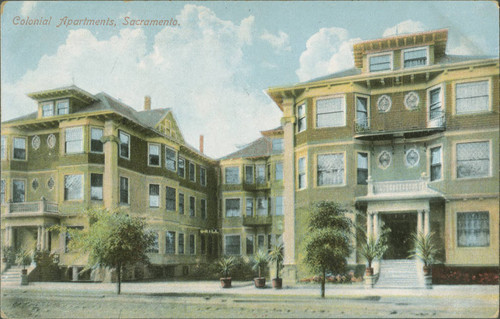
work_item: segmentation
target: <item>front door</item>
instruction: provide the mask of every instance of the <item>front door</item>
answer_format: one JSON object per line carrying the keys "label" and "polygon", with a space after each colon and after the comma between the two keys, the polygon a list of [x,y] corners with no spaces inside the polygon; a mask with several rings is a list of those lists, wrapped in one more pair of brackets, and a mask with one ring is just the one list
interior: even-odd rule
{"label": "front door", "polygon": [[410,252],[413,248],[413,244],[411,239],[411,235],[416,232],[417,226],[417,213],[397,213],[395,214],[384,214],[381,216],[384,223],[384,227],[390,229],[391,231],[388,236],[388,248],[383,257],[383,259],[407,259],[411,252]]}

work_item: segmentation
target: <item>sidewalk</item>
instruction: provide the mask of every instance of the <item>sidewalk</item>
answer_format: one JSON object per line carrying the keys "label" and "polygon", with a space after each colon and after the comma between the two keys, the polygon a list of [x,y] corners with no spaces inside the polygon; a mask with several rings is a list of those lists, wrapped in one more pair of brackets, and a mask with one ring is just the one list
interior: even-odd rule
{"label": "sidewalk", "polygon": [[[292,287],[285,287],[280,290],[272,289],[269,282],[267,287],[261,290],[254,287],[253,282],[247,281],[235,281],[230,289],[222,289],[219,281],[166,281],[162,282],[126,282],[121,285],[122,294],[169,295],[226,295],[241,295],[264,296],[268,295],[287,296],[320,296],[320,284],[298,284]],[[499,295],[499,285],[436,285],[431,289],[389,289],[379,288],[367,289],[359,283],[345,285],[331,284],[326,284],[326,297],[333,298],[344,298],[348,297],[357,298],[372,296],[426,296],[443,297],[471,295],[486,295],[490,296]],[[2,283],[2,291],[17,290],[28,290],[32,292],[38,291],[42,292],[65,293],[71,292],[87,294],[114,294],[116,290],[116,283],[109,283],[35,282],[25,286],[21,286],[17,283]]]}

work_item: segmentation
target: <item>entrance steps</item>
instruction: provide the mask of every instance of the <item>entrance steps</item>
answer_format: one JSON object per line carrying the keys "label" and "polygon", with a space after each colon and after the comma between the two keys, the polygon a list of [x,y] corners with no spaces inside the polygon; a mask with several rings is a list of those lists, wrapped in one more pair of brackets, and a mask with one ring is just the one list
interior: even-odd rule
{"label": "entrance steps", "polygon": [[11,267],[1,275],[1,281],[2,283],[13,282],[20,283],[21,281],[21,275],[22,267]]}
{"label": "entrance steps", "polygon": [[381,260],[380,263],[379,278],[374,288],[396,288],[400,289],[405,288],[423,288],[424,286],[419,277],[416,260],[401,259],[399,260]]}

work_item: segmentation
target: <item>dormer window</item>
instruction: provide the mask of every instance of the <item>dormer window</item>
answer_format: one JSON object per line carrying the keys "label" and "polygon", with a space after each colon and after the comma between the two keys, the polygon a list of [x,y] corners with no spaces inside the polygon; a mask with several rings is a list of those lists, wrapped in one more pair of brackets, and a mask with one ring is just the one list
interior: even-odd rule
{"label": "dormer window", "polygon": [[377,72],[381,71],[392,70],[392,53],[383,53],[385,54],[380,54],[369,56],[368,61],[369,59],[369,71],[372,72]]}
{"label": "dormer window", "polygon": [[52,102],[44,102],[46,103],[42,103],[42,117],[46,117],[53,116],[54,114],[54,103]]}
{"label": "dormer window", "polygon": [[56,102],[57,115],[62,115],[69,114],[69,100],[61,100]]}
{"label": "dormer window", "polygon": [[428,49],[424,47],[425,48],[416,48],[404,50],[403,51],[404,68],[410,68],[420,66],[424,66],[428,64]]}

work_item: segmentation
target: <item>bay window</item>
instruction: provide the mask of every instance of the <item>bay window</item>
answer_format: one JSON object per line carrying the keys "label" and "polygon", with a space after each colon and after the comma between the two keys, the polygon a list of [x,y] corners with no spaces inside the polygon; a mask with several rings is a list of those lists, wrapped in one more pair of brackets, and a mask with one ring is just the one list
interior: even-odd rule
{"label": "bay window", "polygon": [[486,177],[490,175],[490,143],[486,141],[484,142],[459,143],[456,146],[456,156],[457,178],[482,177]]}
{"label": "bay window", "polygon": [[13,159],[20,160],[26,160],[26,139],[24,138],[15,137],[13,140]]}
{"label": "bay window", "polygon": [[91,177],[91,200],[103,200],[103,174],[93,174],[92,172]]}
{"label": "bay window", "polygon": [[82,153],[83,151],[83,127],[74,127],[72,128],[66,128],[65,131],[65,148],[66,154],[78,153]]}
{"label": "bay window", "polygon": [[81,175],[65,175],[64,178],[64,200],[79,200],[83,199],[83,176]]}
{"label": "bay window", "polygon": [[97,128],[91,128],[91,142],[90,144],[91,152],[100,153],[104,152],[103,151],[103,143],[101,139],[103,135],[103,129]]}
{"label": "bay window", "polygon": [[440,180],[442,176],[442,148],[440,147],[433,147],[435,148],[431,148],[431,153],[430,174],[430,181]]}
{"label": "bay window", "polygon": [[157,184],[150,184],[149,187],[149,207],[159,207],[159,185]]}
{"label": "bay window", "polygon": [[226,167],[225,170],[225,183],[228,184],[239,184],[239,167]]}
{"label": "bay window", "polygon": [[471,113],[484,112],[489,110],[489,81],[477,81],[479,82],[460,83],[456,84],[456,114],[467,114]]}
{"label": "bay window", "polygon": [[176,171],[177,169],[177,156],[176,151],[167,147],[165,149],[165,167],[170,170],[172,171]]}
{"label": "bay window", "polygon": [[175,250],[176,238],[176,233],[173,231],[168,231],[166,232],[165,249],[165,253],[168,254],[175,254],[176,248]]}
{"label": "bay window", "polygon": [[226,217],[239,217],[240,215],[240,199],[226,199],[225,202],[226,213]]}
{"label": "bay window", "polygon": [[25,181],[21,180],[13,180],[13,192],[12,199],[14,203],[21,202],[25,202]]}
{"label": "bay window", "polygon": [[225,238],[225,254],[228,255],[239,255],[241,254],[240,249],[240,235],[226,235]]}
{"label": "bay window", "polygon": [[344,97],[335,97],[331,98],[316,99],[316,127],[320,128],[327,127],[338,127],[345,126],[345,102]]}
{"label": "bay window", "polygon": [[317,160],[318,160],[317,169],[317,186],[330,185],[340,185],[344,183],[344,154],[324,154],[322,155],[318,155]]}
{"label": "bay window", "polygon": [[176,190],[173,188],[167,186],[166,189],[166,209],[170,211],[175,211],[176,207]]}

